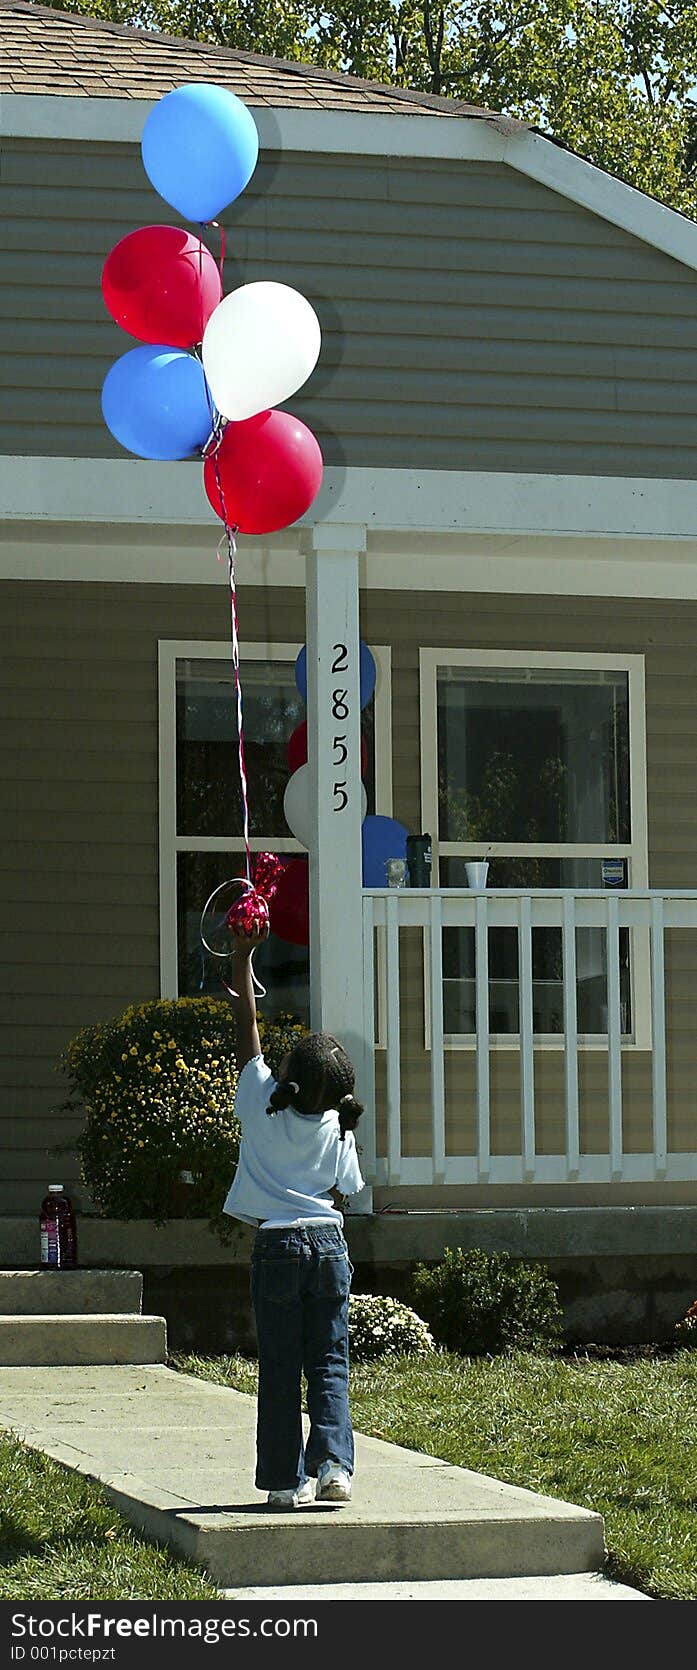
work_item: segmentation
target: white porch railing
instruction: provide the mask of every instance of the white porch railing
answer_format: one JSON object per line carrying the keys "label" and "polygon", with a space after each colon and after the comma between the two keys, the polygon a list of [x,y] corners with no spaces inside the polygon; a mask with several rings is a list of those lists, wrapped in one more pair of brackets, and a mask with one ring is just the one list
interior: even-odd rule
{"label": "white porch railing", "polygon": [[[693,1151],[677,1152],[669,1149],[669,1122],[665,970],[665,931],[697,929],[697,892],[622,892],[406,890],[363,890],[364,1002],[368,1111],[361,1127],[365,1174],[375,1183],[388,1185],[680,1181],[697,1180],[697,1119]],[[424,1010],[430,1053],[430,1155],[409,1155],[402,1137],[402,1022],[400,999],[400,929],[417,927],[424,931]],[[466,928],[473,930],[476,1028],[471,1039],[443,1037],[443,929]],[[452,1047],[474,1051],[475,1153],[459,1154],[447,1151],[444,1050]],[[534,1033],[533,929],[554,927],[561,934],[561,1034],[553,1040]],[[517,1032],[492,1038],[490,1027],[489,929],[510,928],[517,932]],[[492,1153],[490,1073],[491,1051],[502,1048],[519,1052],[519,1139],[514,1153]],[[605,935],[606,1001],[602,1032],[579,1036],[576,931],[591,928]],[[560,1084],[565,1130],[564,1152],[537,1152],[535,1060],[538,1051],[551,1049],[563,1056]],[[584,1152],[580,1142],[579,1050],[602,1051],[608,1057],[602,1151]],[[623,1070],[629,1053],[642,1053],[651,1111],[644,1152],[627,1152],[624,1145]],[[681,962],[678,972],[683,1046],[697,1026],[697,945],[695,941],[694,978]],[[620,931],[630,930],[632,1029],[626,1034],[620,980]],[[385,1111],[378,1142],[375,1123],[376,1059],[385,1050]],[[375,1033],[376,983],[379,974],[379,1037]],[[683,1072],[681,1095],[697,1097],[697,1084],[687,1089]],[[412,1030],[417,1021],[412,1012],[405,1018]],[[691,1002],[695,1008],[695,1023],[688,1017]],[[417,1004],[418,1024],[422,1027],[421,1003]]]}

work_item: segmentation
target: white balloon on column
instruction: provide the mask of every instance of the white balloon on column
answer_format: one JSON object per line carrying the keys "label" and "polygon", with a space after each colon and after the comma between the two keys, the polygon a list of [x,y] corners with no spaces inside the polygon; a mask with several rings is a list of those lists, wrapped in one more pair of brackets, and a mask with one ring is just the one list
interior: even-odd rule
{"label": "white balloon on column", "polygon": [[321,333],[318,318],[307,299],[290,286],[272,281],[258,281],[240,287],[221,300],[208,320],[202,342],[202,361],[211,396],[218,411],[229,420],[241,421],[287,400],[308,379],[320,355]]}
{"label": "white balloon on column", "polygon": [[[290,778],[286,787],[283,805],[284,815],[291,832],[302,845],[309,850],[312,840],[310,801],[310,764],[304,764]],[[361,823],[367,814],[367,798],[365,786],[361,782]]]}

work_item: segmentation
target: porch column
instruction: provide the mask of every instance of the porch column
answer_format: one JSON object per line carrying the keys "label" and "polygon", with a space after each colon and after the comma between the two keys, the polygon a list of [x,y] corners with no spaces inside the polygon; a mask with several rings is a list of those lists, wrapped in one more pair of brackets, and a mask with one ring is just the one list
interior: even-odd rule
{"label": "porch column", "polygon": [[[366,547],[366,528],[358,524],[317,525],[313,530],[306,574],[308,759],[314,840],[309,853],[311,1006],[311,1029],[331,1032],[341,1041],[354,1063],[358,1098],[366,1082],[363,1002],[360,711],[359,560]],[[368,1188],[352,1200],[352,1211],[372,1211],[372,1193]],[[374,1109],[366,1107],[365,1120],[374,1117]]]}

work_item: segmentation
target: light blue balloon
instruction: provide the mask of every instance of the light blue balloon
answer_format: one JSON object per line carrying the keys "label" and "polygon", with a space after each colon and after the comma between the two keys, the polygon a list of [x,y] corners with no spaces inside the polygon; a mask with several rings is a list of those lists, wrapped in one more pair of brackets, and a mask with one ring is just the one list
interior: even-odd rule
{"label": "light blue balloon", "polygon": [[176,89],[159,100],[146,120],[141,142],[142,158],[146,173],[157,192],[187,220],[203,224],[212,220],[244,190],[256,166],[259,144],[257,129],[248,107],[228,89],[215,85],[193,83]]}
{"label": "light blue balloon", "polygon": [[384,815],[367,815],[362,824],[362,885],[367,888],[387,887],[385,864],[388,858],[398,857],[406,860],[406,843],[408,831],[400,822]]}
{"label": "light blue balloon", "polygon": [[143,458],[162,460],[182,459],[202,450],[214,425],[202,365],[193,355],[183,350],[161,345],[143,345],[127,352],[109,370],[102,389],[102,409],[105,423],[116,440],[127,450]]}
{"label": "light blue balloon", "polygon": [[[360,701],[361,709],[365,708],[372,696],[376,682],[376,665],[375,660],[368,646],[361,639],[360,644]],[[307,703],[307,652],[305,644],[296,658],[295,671],[296,685],[303,700]]]}

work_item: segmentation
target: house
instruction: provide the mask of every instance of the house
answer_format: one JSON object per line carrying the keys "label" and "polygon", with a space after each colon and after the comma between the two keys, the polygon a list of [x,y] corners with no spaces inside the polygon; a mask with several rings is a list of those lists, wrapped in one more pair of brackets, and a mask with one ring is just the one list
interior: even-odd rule
{"label": "house", "polygon": [[[48,1178],[49,1147],[76,1126],[57,1112],[56,1057],[70,1034],[134,1001],[200,989],[198,923],[202,902],[242,856],[230,674],[229,599],[198,463],[152,464],[122,454],[103,424],[98,393],[108,366],[130,344],[105,313],[98,284],[105,255],[131,229],[177,218],[146,180],[138,143],[152,101],[192,79],[226,84],[254,111],[261,158],[246,192],[226,211],[226,288],[267,276],[296,286],[315,306],[324,332],[320,364],[291,406],[319,436],[327,468],[309,515],[280,535],[239,541],[238,582],[254,848],[303,855],[283,818],[287,738],[305,713],[294,664],[305,642],[315,838],[310,864],[311,951],[274,939],[265,955],[269,1002],[340,1034],[358,1064],[372,1233],[390,1228],[381,1212],[516,1212],[520,1223],[571,1210],[587,1252],[601,1251],[598,1226],[641,1214],[643,1251],[670,1258],[693,1248],[696,1198],[697,800],[697,226],[519,123],[487,111],[299,65],[143,33],[17,0],[0,0],[3,160],[1,526],[7,821],[4,971],[7,1034],[0,1198],[5,1263],[18,1258]],[[430,888],[361,886],[360,726],[366,739],[368,810],[433,838]],[[360,712],[359,640],[370,646],[378,670],[374,696]],[[345,794],[336,794],[336,691],[341,691]],[[467,887],[465,863],[489,862],[487,889]],[[64,1178],[81,1199],[75,1160]]]}

